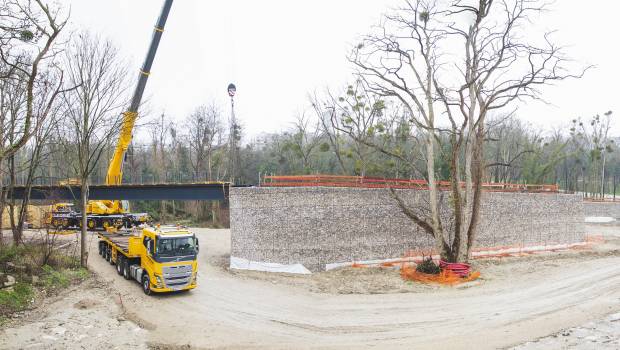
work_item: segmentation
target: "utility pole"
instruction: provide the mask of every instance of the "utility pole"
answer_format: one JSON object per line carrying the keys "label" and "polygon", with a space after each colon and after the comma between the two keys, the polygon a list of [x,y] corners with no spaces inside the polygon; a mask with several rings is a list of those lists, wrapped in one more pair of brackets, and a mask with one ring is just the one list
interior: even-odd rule
{"label": "utility pole", "polygon": [[230,179],[231,184],[235,184],[235,181],[237,177],[238,167],[238,148],[237,144],[238,138],[238,127],[235,116],[234,105],[234,97],[236,93],[236,87],[233,83],[229,83],[227,90],[231,101],[231,115],[230,119],[229,144],[229,159],[228,168]]}

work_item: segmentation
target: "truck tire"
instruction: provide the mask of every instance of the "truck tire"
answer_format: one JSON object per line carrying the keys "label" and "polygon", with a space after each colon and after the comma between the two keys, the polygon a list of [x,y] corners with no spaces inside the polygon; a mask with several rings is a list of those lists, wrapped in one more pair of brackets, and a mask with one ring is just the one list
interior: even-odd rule
{"label": "truck tire", "polygon": [[[108,260],[111,265],[113,265],[117,262],[114,260],[113,249],[115,249],[110,246],[109,251],[109,260]],[[117,256],[118,258],[118,253]]]}
{"label": "truck tire", "polygon": [[143,292],[147,295],[151,295],[152,293],[151,289],[150,288],[150,279],[147,272],[145,271],[142,277],[142,286]]}
{"label": "truck tire", "polygon": [[123,273],[124,259],[122,255],[118,254],[117,253],[116,268],[118,275],[123,275]]}
{"label": "truck tire", "polygon": [[123,276],[126,280],[130,280],[131,279],[130,268],[129,260],[127,259],[123,259]]}
{"label": "truck tire", "polygon": [[104,243],[100,241],[99,243],[98,241],[98,252],[100,256],[103,256],[103,244],[101,243]]}

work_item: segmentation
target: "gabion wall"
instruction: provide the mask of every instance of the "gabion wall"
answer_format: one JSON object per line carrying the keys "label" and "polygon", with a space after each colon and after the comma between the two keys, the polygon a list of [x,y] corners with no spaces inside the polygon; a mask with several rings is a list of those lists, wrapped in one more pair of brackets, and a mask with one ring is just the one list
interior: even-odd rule
{"label": "gabion wall", "polygon": [[[303,264],[309,271],[324,271],[327,264],[346,262],[399,258],[409,251],[428,251],[433,245],[432,239],[408,219],[401,211],[387,189],[311,187],[274,188],[264,187],[231,188],[230,197],[231,223],[231,256],[257,262],[285,264]],[[584,211],[582,198],[578,195],[542,194],[489,192],[484,194],[478,235],[476,242],[476,247],[488,247],[550,245],[581,242],[584,238]],[[399,196],[410,206],[424,209],[427,196],[426,191],[412,190],[398,190]]]}
{"label": "gabion wall", "polygon": [[584,204],[585,217],[609,217],[617,219],[620,219],[620,203],[608,202],[589,202],[585,201]]}

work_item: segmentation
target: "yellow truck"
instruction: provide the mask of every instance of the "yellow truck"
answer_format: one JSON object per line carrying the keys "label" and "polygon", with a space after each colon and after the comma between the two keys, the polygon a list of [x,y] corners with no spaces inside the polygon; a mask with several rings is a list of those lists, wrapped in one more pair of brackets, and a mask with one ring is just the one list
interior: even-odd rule
{"label": "yellow truck", "polygon": [[117,273],[128,280],[133,279],[141,283],[144,293],[149,295],[153,292],[166,292],[190,290],[197,286],[197,257],[199,249],[199,243],[194,233],[186,229],[177,227],[147,227],[140,230],[136,229],[114,232],[102,232],[97,234],[99,238],[98,247],[99,254],[111,264],[116,266]]}

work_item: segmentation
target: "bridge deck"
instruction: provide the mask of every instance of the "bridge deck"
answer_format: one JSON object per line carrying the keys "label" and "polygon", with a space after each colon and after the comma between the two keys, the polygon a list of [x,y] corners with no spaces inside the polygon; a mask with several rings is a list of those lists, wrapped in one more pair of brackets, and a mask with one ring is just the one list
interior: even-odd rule
{"label": "bridge deck", "polygon": [[[108,186],[104,185],[95,185],[89,186],[89,199],[94,200],[116,200],[120,199],[125,200],[224,200],[228,199],[229,191],[229,184],[225,183],[221,184],[207,184],[194,183],[190,184],[152,184],[136,185],[132,184]],[[56,185],[52,186],[32,186],[30,197],[33,200],[79,200],[81,197],[81,189],[79,185]],[[19,199],[23,198],[27,189],[23,186],[15,186],[12,191],[7,193],[7,198],[12,198]]]}

